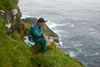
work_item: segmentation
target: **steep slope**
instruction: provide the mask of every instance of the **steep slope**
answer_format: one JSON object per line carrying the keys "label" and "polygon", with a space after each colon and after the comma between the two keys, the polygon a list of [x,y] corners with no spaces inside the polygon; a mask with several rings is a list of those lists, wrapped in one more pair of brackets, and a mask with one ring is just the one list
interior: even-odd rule
{"label": "steep slope", "polygon": [[[49,46],[47,46],[47,52],[45,53],[41,53],[40,51],[41,49],[40,44],[36,44],[31,48],[29,48],[27,44],[25,44],[23,39],[21,39],[21,38],[23,34],[23,25],[21,19],[21,13],[18,7],[17,6],[18,0],[2,0],[4,1],[0,1],[0,67],[83,67],[82,63],[66,54],[59,49],[57,48],[56,47],[54,42],[51,42]],[[18,40],[14,40],[16,39],[10,37],[10,35],[15,37]],[[9,37],[8,35],[9,33]]]}
{"label": "steep slope", "polygon": [[31,65],[31,61],[30,60],[32,56],[32,54],[29,49],[28,47],[24,42],[15,40],[8,37],[5,33],[5,29],[4,22],[3,23],[2,19],[0,19],[0,67],[30,67]]}

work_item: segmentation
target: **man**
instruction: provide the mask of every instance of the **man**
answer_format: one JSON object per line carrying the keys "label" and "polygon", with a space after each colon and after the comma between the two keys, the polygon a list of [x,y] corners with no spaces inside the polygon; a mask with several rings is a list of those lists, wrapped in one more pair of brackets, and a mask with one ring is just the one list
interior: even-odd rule
{"label": "man", "polygon": [[38,21],[35,22],[31,27],[29,31],[29,35],[28,33],[29,37],[29,41],[32,41],[36,43],[40,43],[41,45],[42,52],[46,52],[46,42],[45,38],[47,38],[46,34],[43,32],[42,27],[45,23],[46,21],[45,22],[44,18],[39,18]]}

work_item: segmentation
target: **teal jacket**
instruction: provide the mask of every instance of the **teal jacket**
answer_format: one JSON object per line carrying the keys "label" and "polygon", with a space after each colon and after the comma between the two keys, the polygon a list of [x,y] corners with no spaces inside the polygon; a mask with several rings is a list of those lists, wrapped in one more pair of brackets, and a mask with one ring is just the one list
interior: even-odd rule
{"label": "teal jacket", "polygon": [[28,36],[29,41],[33,41],[39,38],[41,38],[41,32],[45,37],[46,35],[43,31],[42,27],[38,25],[38,22],[37,22],[35,23],[31,26],[31,27],[29,31]]}

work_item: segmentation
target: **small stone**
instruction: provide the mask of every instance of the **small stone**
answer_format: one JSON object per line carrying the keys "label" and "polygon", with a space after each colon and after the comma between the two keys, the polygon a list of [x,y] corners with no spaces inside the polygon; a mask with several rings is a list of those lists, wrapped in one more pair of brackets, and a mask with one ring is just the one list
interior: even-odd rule
{"label": "small stone", "polygon": [[11,26],[11,23],[9,23],[4,25],[8,28],[12,27]]}
{"label": "small stone", "polygon": [[12,11],[15,16],[18,12],[17,9],[13,9]]}
{"label": "small stone", "polygon": [[0,11],[1,13],[5,13],[5,11],[1,10]]}

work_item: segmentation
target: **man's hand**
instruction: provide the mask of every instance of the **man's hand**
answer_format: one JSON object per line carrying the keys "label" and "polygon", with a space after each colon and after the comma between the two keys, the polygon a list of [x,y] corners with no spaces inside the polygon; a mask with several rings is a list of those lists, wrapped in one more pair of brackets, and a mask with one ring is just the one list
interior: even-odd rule
{"label": "man's hand", "polygon": [[46,39],[48,39],[48,37],[44,35],[44,34],[40,32],[41,36],[42,37]]}
{"label": "man's hand", "polygon": [[43,33],[40,32],[41,37],[43,37],[44,39],[44,37]]}
{"label": "man's hand", "polygon": [[45,35],[45,39],[48,39],[47,35],[46,37]]}

